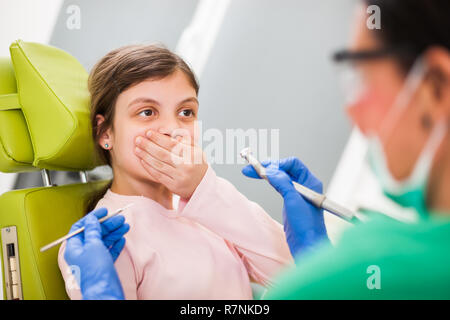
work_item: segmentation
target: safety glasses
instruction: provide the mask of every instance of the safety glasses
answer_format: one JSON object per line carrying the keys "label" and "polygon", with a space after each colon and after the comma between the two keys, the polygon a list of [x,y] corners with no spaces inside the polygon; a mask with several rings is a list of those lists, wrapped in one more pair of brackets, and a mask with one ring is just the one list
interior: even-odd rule
{"label": "safety glasses", "polygon": [[408,46],[399,46],[395,47],[390,47],[373,49],[361,50],[348,50],[346,49],[337,51],[333,54],[332,58],[336,63],[347,62],[359,62],[390,57],[395,57],[401,60],[409,61],[414,62],[417,50],[415,50]]}
{"label": "safety glasses", "polygon": [[362,74],[356,65],[367,62],[379,59],[392,58],[400,59],[407,64],[414,62],[414,49],[399,46],[394,48],[384,48],[365,50],[341,50],[334,53],[332,57],[333,61],[337,64],[337,72],[339,76],[341,90],[344,92],[344,102],[346,106],[351,105],[357,101],[364,94],[367,87]]}

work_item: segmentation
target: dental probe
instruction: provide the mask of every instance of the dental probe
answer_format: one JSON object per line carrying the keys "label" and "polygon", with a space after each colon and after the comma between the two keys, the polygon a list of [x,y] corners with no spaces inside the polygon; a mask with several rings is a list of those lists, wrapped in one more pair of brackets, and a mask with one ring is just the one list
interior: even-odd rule
{"label": "dental probe", "polygon": [[[359,220],[354,212],[344,207],[329,199],[323,194],[314,191],[294,181],[292,181],[295,188],[298,192],[310,202],[317,207],[324,209],[337,216],[349,222],[354,222]],[[249,148],[244,148],[240,153],[241,157],[245,159],[253,167],[260,177],[268,181],[269,181],[266,173],[266,169],[252,154]]]}
{"label": "dental probe", "polygon": [[[43,252],[55,246],[72,237],[84,231],[85,227],[82,227],[71,233],[54,241],[47,245],[41,248],[40,251]],[[134,205],[134,203],[132,203],[120,209],[119,209],[113,213],[106,216],[100,219],[99,218],[99,223],[102,223],[108,219],[113,217]]]}

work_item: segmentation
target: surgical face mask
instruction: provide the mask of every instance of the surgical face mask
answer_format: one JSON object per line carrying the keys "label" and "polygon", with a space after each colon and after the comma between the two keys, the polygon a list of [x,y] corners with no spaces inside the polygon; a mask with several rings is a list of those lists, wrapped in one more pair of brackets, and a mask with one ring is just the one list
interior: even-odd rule
{"label": "surgical face mask", "polygon": [[[426,198],[428,181],[435,155],[446,134],[447,128],[447,123],[443,121],[435,125],[425,146],[418,158],[409,177],[400,181],[394,178],[389,171],[386,158],[381,141],[376,135],[369,136],[368,160],[371,168],[378,180],[384,194],[402,206],[408,208],[414,208],[422,218],[428,216],[428,211],[426,207]],[[395,102],[386,118],[387,127],[383,126],[382,129],[391,130],[401,115],[405,110],[415,92],[422,81],[425,71],[422,61],[418,60],[408,76],[404,87]]]}

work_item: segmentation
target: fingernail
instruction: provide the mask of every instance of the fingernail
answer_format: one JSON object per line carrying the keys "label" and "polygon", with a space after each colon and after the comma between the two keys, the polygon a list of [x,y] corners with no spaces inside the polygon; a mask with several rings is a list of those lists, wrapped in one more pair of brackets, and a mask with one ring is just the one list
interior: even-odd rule
{"label": "fingernail", "polygon": [[140,136],[136,138],[136,143],[139,144],[142,142],[142,138]]}
{"label": "fingernail", "polygon": [[137,147],[136,146],[135,151],[136,153],[140,153],[141,149]]}
{"label": "fingernail", "polygon": [[149,137],[153,134],[152,133],[151,131],[147,131],[146,136]]}

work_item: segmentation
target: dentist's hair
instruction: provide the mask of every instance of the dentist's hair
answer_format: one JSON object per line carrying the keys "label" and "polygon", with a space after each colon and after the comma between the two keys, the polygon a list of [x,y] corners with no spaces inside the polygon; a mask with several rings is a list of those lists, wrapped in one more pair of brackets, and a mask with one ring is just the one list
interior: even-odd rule
{"label": "dentist's hair", "polygon": [[440,47],[450,51],[450,0],[363,0],[367,6],[376,5],[380,8],[381,16],[381,30],[374,29],[373,31],[377,38],[385,47],[389,48],[393,47],[407,49],[397,55],[397,60],[405,73],[411,68],[416,59],[432,47]]}
{"label": "dentist's hair", "polygon": [[[95,64],[89,76],[88,86],[91,97],[91,120],[92,130],[97,152],[103,161],[111,166],[111,160],[109,152],[101,147],[98,142],[103,133],[109,128],[113,128],[113,124],[116,102],[119,95],[128,88],[143,81],[150,79],[155,80],[159,80],[171,75],[178,70],[182,71],[187,77],[187,78],[198,95],[199,85],[195,76],[191,69],[183,59],[163,46],[157,45],[129,45],[114,50],[108,53]],[[105,120],[101,124],[97,125],[96,115],[102,115]]]}

